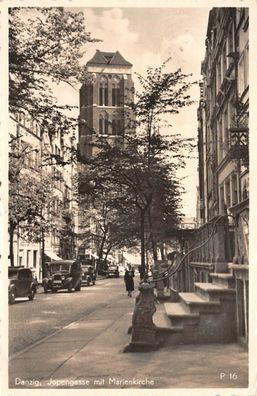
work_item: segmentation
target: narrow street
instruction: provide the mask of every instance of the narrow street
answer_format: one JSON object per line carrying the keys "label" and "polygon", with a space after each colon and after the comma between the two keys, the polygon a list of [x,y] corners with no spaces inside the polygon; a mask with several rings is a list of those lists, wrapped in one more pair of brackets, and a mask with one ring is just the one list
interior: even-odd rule
{"label": "narrow street", "polygon": [[126,295],[124,285],[123,277],[117,278],[101,279],[97,281],[95,286],[88,286],[82,287],[80,292],[67,293],[66,289],[55,294],[50,293],[44,294],[41,287],[35,297],[34,301],[30,301],[26,298],[17,299],[14,305],[9,306],[9,352],[10,356],[20,351],[47,336],[53,333],[72,322],[80,319],[99,309],[107,306],[124,295]]}
{"label": "narrow street", "polygon": [[38,293],[34,302],[22,301],[10,307],[10,340],[9,387],[17,389],[39,388],[70,389],[143,388],[238,388],[247,387],[247,352],[237,344],[187,345],[164,345],[154,352],[123,353],[124,347],[129,344],[131,337],[128,331],[132,318],[138,287],[139,277],[135,277],[135,291],[132,298],[127,297],[122,276],[118,279],[104,279],[97,282],[96,286],[86,287],[76,293],[59,292],[55,294]]}

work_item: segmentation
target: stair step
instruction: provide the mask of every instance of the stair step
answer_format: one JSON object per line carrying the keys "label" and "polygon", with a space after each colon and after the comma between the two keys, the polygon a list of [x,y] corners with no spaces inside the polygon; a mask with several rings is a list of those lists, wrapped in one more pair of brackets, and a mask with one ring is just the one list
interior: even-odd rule
{"label": "stair step", "polygon": [[182,292],[178,294],[181,300],[181,301],[185,307],[188,311],[193,313],[198,312],[219,312],[220,310],[220,301],[212,301],[208,300],[205,298],[194,292],[192,293],[186,292]]}
{"label": "stair step", "polygon": [[162,304],[157,307],[157,310],[153,316],[153,321],[159,331],[178,332],[183,331],[183,327],[181,326],[173,326],[169,318],[168,317],[164,307],[164,304]]}
{"label": "stair step", "polygon": [[176,302],[174,303],[166,303],[164,304],[166,313],[169,318],[170,318],[171,322],[174,326],[183,327],[185,324],[190,325],[196,325],[199,321],[200,316],[199,313],[188,312],[181,302]]}
{"label": "stair step", "polygon": [[210,277],[212,278],[214,284],[223,285],[229,288],[234,288],[235,284],[235,280],[233,275],[230,273],[210,273]]}
{"label": "stair step", "polygon": [[202,298],[207,300],[208,301],[215,301],[221,299],[230,299],[235,297],[236,290],[235,289],[229,288],[223,285],[219,285],[211,283],[195,282],[194,285],[196,286],[196,290],[197,294],[198,295]]}
{"label": "stair step", "polygon": [[177,317],[181,318],[184,317],[197,318],[199,317],[199,313],[191,313],[187,311],[186,310],[184,306],[180,303],[164,303],[165,310],[167,315],[170,317]]}

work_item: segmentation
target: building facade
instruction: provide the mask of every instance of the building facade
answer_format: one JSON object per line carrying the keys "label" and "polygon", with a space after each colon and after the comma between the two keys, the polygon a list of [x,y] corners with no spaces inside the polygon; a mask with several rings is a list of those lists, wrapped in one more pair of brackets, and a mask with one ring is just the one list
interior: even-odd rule
{"label": "building facade", "polygon": [[97,150],[94,144],[99,138],[104,138],[116,144],[121,140],[125,133],[129,133],[131,127],[130,123],[131,119],[129,115],[129,105],[133,100],[132,64],[125,60],[119,52],[104,52],[97,50],[92,59],[87,62],[86,67],[89,77],[89,81],[81,86],[80,93],[79,141],[79,149],[81,156],[89,157],[95,154]]}
{"label": "building facade", "polygon": [[[70,152],[72,148],[76,151],[76,140],[75,136],[56,134],[50,138],[47,131],[42,131],[40,124],[21,111],[19,114],[10,114],[10,120],[10,161],[9,165],[10,171],[20,172],[17,182],[13,189],[10,181],[10,202],[12,193],[28,191],[24,187],[24,183],[37,185],[42,192],[45,188],[48,192],[44,197],[39,194],[38,201],[42,211],[42,221],[38,220],[36,229],[33,229],[35,225],[31,226],[28,220],[18,222],[13,235],[9,240],[12,244],[13,260],[9,257],[13,265],[29,267],[34,271],[38,281],[42,280],[44,264],[54,259],[71,258],[76,255],[75,248],[78,218],[73,185],[73,178],[76,172],[77,163],[69,161]],[[22,206],[22,195],[16,202]],[[12,214],[10,209],[9,228]],[[31,197],[35,192],[31,190]],[[16,157],[15,163],[11,160]]]}
{"label": "building facade", "polygon": [[234,274],[237,294],[237,333],[239,338],[247,339],[248,333],[248,249],[249,197],[248,121],[249,115],[249,8],[214,8],[210,11],[207,31],[205,59],[202,63],[202,70],[203,81],[200,85],[201,94],[198,112],[199,187],[198,192],[198,224],[206,224],[219,215],[229,215],[231,261],[228,265],[228,270]]}

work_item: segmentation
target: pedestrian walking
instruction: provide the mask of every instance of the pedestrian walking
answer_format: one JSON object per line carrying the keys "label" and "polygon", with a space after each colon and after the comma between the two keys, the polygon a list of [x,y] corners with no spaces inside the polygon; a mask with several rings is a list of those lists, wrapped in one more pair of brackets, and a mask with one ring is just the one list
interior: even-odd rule
{"label": "pedestrian walking", "polygon": [[134,282],[133,278],[132,271],[126,270],[125,273],[124,278],[126,289],[128,293],[128,296],[131,297],[132,297],[132,292],[134,289]]}

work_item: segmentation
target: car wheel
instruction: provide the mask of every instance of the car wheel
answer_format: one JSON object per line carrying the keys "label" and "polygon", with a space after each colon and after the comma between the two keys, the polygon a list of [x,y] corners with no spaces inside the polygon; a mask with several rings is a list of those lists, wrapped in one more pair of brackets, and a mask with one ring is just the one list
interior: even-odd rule
{"label": "car wheel", "polygon": [[69,284],[67,289],[70,294],[72,291],[72,284],[71,283]]}
{"label": "car wheel", "polygon": [[95,281],[93,279],[92,284],[93,285],[95,285]]}
{"label": "car wheel", "polygon": [[31,290],[31,293],[28,297],[31,302],[33,300],[35,295],[35,291],[33,290]]}
{"label": "car wheel", "polygon": [[12,292],[9,292],[9,304],[14,304],[15,302],[15,295],[14,291],[10,291]]}
{"label": "car wheel", "polygon": [[52,293],[57,293],[57,289],[55,288],[53,288],[52,291]]}

